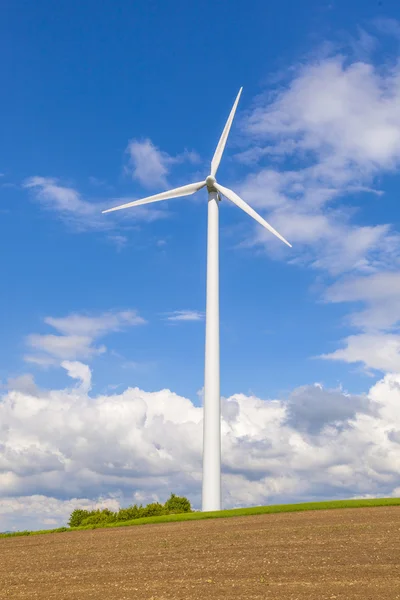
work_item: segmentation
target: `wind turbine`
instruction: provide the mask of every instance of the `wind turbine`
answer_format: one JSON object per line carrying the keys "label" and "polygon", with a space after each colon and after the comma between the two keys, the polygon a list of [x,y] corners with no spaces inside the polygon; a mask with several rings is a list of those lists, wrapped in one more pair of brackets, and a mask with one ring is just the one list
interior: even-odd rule
{"label": "wind turbine", "polygon": [[202,511],[221,511],[221,418],[220,395],[220,359],[219,336],[219,208],[218,203],[221,199],[221,194],[245,212],[290,247],[292,245],[233,191],[216,182],[216,175],[243,87],[240,88],[217,146],[211,164],[211,172],[204,181],[190,184],[111,208],[101,212],[106,213],[126,208],[193,194],[202,188],[207,186],[208,196],[207,270],[206,299],[205,379],[204,390],[203,449]]}

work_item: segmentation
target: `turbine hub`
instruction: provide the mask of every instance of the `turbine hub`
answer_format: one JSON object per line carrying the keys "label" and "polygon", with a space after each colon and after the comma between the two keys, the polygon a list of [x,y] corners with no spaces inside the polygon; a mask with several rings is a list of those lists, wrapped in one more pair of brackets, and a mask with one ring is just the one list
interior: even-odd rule
{"label": "turbine hub", "polygon": [[214,176],[210,175],[206,178],[206,183],[208,191],[217,191],[214,186],[216,180]]}

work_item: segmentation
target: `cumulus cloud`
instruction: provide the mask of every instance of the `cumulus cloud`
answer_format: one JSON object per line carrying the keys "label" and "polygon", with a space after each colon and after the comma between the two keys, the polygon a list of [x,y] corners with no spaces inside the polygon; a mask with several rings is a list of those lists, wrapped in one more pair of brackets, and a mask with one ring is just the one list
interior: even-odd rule
{"label": "cumulus cloud", "polygon": [[129,157],[129,165],[127,169],[133,179],[138,181],[142,186],[150,188],[161,187],[168,187],[167,177],[172,165],[188,161],[192,163],[197,163],[199,159],[198,155],[194,152],[185,151],[174,157],[156,147],[150,139],[141,140],[133,139],[129,143],[126,150]]}
{"label": "cumulus cloud", "polygon": [[[135,502],[165,501],[171,491],[189,496],[196,508],[200,506],[202,467],[202,408],[166,389],[150,393],[134,387],[108,395],[90,395],[91,373],[87,366],[76,361],[64,363],[64,367],[78,383],[66,389],[53,389],[40,392],[10,388],[0,398],[0,512],[2,529],[41,527],[63,525],[72,508],[100,502],[113,508]],[[277,400],[237,394],[222,400],[223,491],[225,507],[234,506],[357,496],[394,496],[400,485],[400,376],[387,375],[362,396],[350,395],[340,390],[325,390],[321,385],[305,386],[293,391],[288,398]]]}
{"label": "cumulus cloud", "polygon": [[14,378],[9,378],[6,385],[8,389],[12,389],[33,395],[39,395],[42,391],[37,388],[33,375],[29,374],[25,374]]}
{"label": "cumulus cloud", "polygon": [[115,312],[111,311],[96,315],[71,314],[65,317],[56,318],[52,317],[45,317],[44,322],[56,330],[58,334],[32,334],[27,337],[26,343],[33,353],[25,356],[25,361],[41,365],[58,365],[63,360],[89,359],[96,355],[104,353],[107,347],[94,344],[97,339],[113,332],[117,332],[128,327],[144,324],[145,320],[133,310]]}
{"label": "cumulus cloud", "polygon": [[325,426],[333,423],[348,426],[348,422],[356,417],[357,413],[367,413],[371,412],[371,404],[368,397],[352,395],[346,393],[342,390],[326,390],[319,383],[312,386],[303,386],[296,389],[289,395],[286,406],[287,410],[287,423],[297,430],[309,433],[320,433]]}

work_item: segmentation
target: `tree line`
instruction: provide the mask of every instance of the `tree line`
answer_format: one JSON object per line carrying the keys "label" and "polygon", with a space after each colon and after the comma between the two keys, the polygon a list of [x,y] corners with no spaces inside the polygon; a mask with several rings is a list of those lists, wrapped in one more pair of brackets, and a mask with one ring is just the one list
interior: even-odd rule
{"label": "tree line", "polygon": [[107,508],[101,509],[96,509],[91,511],[83,509],[76,509],[72,512],[68,523],[69,527],[76,527],[88,525],[127,521],[147,517],[193,512],[190,502],[186,497],[181,497],[171,493],[170,498],[163,504],[157,502],[149,504],[145,506],[135,504],[126,508],[122,508],[115,512],[112,511]]}

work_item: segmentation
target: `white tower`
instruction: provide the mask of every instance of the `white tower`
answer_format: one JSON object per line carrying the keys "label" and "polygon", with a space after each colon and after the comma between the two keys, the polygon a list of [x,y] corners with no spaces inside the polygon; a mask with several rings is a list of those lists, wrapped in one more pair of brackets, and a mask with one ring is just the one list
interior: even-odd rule
{"label": "white tower", "polygon": [[134,206],[190,195],[206,186],[208,191],[207,271],[206,310],[205,371],[204,396],[203,443],[203,466],[202,511],[216,511],[221,510],[221,417],[220,394],[219,297],[219,202],[221,198],[221,194],[239,207],[290,247],[289,242],[284,238],[233,191],[217,183],[215,178],[222,156],[242,90],[241,88],[238,94],[223,131],[211,163],[211,172],[205,181],[187,185],[139,200],[131,202],[103,211],[105,213]]}

